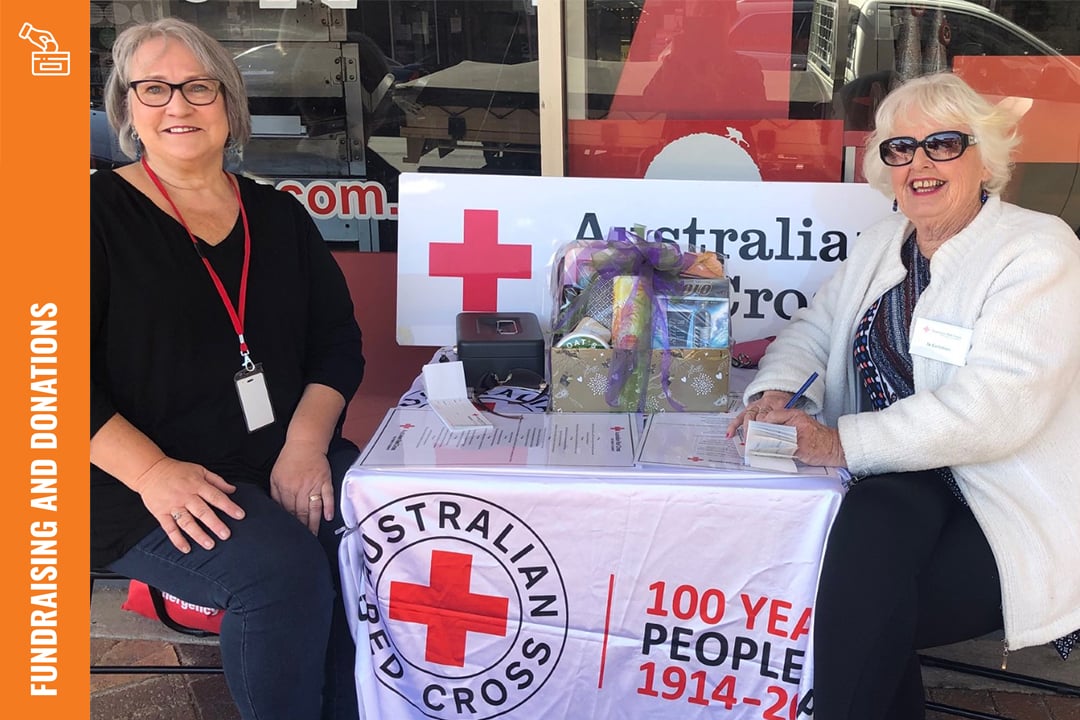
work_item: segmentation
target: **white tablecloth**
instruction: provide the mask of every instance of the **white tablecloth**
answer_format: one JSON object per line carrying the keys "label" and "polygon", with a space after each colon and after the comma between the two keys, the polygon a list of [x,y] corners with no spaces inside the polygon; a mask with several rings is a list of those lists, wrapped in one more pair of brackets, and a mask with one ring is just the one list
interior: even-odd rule
{"label": "white tablecloth", "polygon": [[357,530],[344,537],[341,557],[346,605],[357,646],[357,672],[362,717],[371,720],[521,718],[784,718],[803,718],[811,695],[811,611],[825,539],[843,492],[837,477],[753,477],[682,471],[515,468],[370,468],[357,465],[347,474],[342,502],[346,523]]}

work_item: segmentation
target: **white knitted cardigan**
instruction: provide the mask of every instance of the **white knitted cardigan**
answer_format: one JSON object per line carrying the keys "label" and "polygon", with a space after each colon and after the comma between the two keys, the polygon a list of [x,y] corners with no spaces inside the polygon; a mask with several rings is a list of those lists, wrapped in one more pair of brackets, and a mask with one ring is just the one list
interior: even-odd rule
{"label": "white knitted cardigan", "polygon": [[902,215],[891,216],[863,232],[834,276],[820,289],[808,308],[801,310],[770,347],[745,395],[749,399],[768,389],[795,391],[813,370],[825,379],[808,390],[806,410],[839,431],[849,470],[858,476],[950,466],[994,553],[1001,578],[1006,639],[1011,649],[1047,642],[1080,629],[1080,317],[1080,241],[1062,220],[990,198],[970,225],[942,245],[931,258],[931,282],[917,302],[913,315],[973,330],[972,345],[962,367],[913,355],[914,394],[879,412],[856,412],[861,400],[851,355],[855,327],[871,303],[905,276],[899,249],[912,227]]}

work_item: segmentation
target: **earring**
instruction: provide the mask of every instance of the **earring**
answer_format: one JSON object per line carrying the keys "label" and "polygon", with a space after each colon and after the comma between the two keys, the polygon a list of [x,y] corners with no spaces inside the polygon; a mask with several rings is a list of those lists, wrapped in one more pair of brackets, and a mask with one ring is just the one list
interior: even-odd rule
{"label": "earring", "polygon": [[980,200],[981,204],[985,204],[987,201],[989,196],[984,187],[980,192]]}
{"label": "earring", "polygon": [[131,138],[134,143],[139,144],[140,140],[137,132],[135,128],[131,127],[129,132]]}
{"label": "earring", "polygon": [[892,205],[892,211],[897,213],[898,209],[898,200],[894,198],[894,201]]}

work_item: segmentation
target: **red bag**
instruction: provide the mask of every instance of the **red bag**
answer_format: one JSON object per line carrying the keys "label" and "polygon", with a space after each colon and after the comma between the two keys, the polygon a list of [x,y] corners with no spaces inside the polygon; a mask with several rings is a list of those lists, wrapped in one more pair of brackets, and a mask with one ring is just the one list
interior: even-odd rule
{"label": "red bag", "polygon": [[[222,609],[204,607],[189,603],[167,593],[162,593],[166,615],[173,624],[173,628],[181,632],[200,631],[204,633],[219,634],[223,615]],[[160,617],[156,609],[148,586],[141,581],[131,580],[129,584],[128,597],[121,607],[154,620],[159,620],[168,625],[171,623]]]}

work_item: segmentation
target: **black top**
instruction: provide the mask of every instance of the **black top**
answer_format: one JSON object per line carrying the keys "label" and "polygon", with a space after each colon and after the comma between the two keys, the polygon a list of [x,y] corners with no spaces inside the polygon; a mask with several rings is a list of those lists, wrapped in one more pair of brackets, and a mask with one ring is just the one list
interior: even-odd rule
{"label": "black top", "polygon": [[[99,171],[91,177],[91,436],[117,412],[157,443],[169,457],[203,465],[232,483],[249,482],[269,489],[269,474],[284,442],[287,425],[307,383],[319,383],[333,388],[350,400],[364,374],[361,337],[344,277],[306,210],[287,193],[238,177],[251,232],[251,254],[244,331],[253,361],[263,366],[277,422],[248,434],[233,379],[241,367],[238,339],[228,314],[185,228],[113,171]],[[158,525],[136,493],[91,464],[91,564],[98,568],[116,559]],[[228,237],[214,247],[198,241],[236,307],[245,242],[240,217]],[[334,437],[340,438],[340,419]]]}

